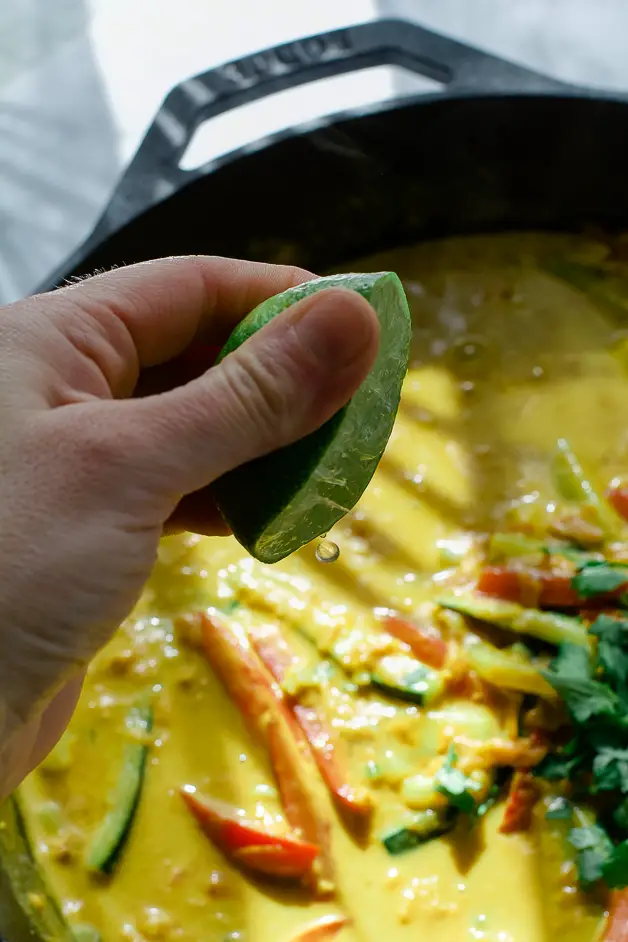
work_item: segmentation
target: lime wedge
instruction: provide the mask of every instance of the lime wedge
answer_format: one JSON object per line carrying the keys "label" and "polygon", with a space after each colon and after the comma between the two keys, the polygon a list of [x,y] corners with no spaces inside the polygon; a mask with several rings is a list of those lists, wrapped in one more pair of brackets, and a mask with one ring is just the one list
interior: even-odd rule
{"label": "lime wedge", "polygon": [[377,313],[380,324],[380,348],[372,370],[347,405],[316,431],[293,444],[230,471],[215,483],[214,490],[218,507],[239,542],[257,559],[266,563],[277,562],[330,529],[332,525],[353,508],[371,480],[391,433],[399,402],[402,382],[407,370],[411,330],[410,313],[402,284],[397,275],[391,272],[361,274],[342,274],[316,279],[289,289],[265,301],[253,310],[234,330],[220,354],[220,361],[280,312],[314,292],[332,287],[340,287],[356,291],[369,301]]}

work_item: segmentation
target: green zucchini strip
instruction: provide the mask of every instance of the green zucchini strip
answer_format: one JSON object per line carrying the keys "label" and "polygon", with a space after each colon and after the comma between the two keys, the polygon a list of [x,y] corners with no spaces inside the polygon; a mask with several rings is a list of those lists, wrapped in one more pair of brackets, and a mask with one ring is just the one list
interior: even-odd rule
{"label": "green zucchini strip", "polygon": [[522,635],[529,635],[556,645],[569,643],[587,647],[589,642],[585,625],[579,618],[525,607],[513,602],[496,599],[478,593],[457,596],[453,595],[439,598],[435,601],[442,607]]}
{"label": "green zucchini strip", "polygon": [[132,708],[126,718],[125,725],[129,733],[138,737],[138,742],[129,742],[124,745],[122,768],[119,776],[110,811],[106,815],[95,833],[87,851],[85,862],[88,870],[110,873],[114,867],[131,829],[140,797],[144,778],[148,747],[140,738],[152,730],[153,712],[152,707],[145,702]]}
{"label": "green zucchini strip", "polygon": [[565,438],[559,438],[553,460],[552,469],[555,486],[559,494],[564,500],[592,507],[596,514],[599,524],[607,537],[615,537],[620,530],[620,521],[603,496],[599,494],[591,482],[586,476],[578,459]]}

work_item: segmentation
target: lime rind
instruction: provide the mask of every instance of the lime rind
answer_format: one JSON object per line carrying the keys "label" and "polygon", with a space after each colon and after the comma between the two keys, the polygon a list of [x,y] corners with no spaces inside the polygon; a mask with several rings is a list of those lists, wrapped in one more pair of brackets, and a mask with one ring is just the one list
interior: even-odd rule
{"label": "lime rind", "polygon": [[317,431],[293,444],[227,473],[215,485],[217,504],[239,542],[258,560],[269,563],[277,562],[328,530],[355,506],[373,476],[391,433],[399,403],[402,383],[408,364],[411,330],[410,314],[401,282],[393,272],[334,275],[297,286],[264,302],[238,325],[221,352],[221,360],[279,312],[314,292],[335,286],[356,290],[372,304],[380,320],[380,347],[373,368],[347,405]]}
{"label": "lime rind", "polygon": [[216,361],[218,363],[278,314],[316,292],[336,287],[354,290],[370,301],[373,288],[377,281],[384,278],[393,278],[401,295],[405,301],[403,287],[397,275],[391,272],[379,272],[377,273],[343,273],[317,278],[292,287],[262,302],[247,315],[234,329],[221,350]]}

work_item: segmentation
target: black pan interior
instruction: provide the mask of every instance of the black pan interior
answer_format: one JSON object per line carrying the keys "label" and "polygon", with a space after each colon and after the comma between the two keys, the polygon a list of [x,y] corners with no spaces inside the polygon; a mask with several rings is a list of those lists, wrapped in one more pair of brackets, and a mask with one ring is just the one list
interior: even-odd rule
{"label": "black pan interior", "polygon": [[320,271],[360,256],[423,238],[465,233],[526,228],[577,230],[591,223],[610,229],[628,225],[628,190],[626,164],[628,149],[628,103],[600,97],[503,96],[424,99],[334,123],[324,128],[280,139],[257,151],[235,157],[140,216],[72,266],[67,275],[83,274],[114,265],[174,254],[207,253],[299,264]]}

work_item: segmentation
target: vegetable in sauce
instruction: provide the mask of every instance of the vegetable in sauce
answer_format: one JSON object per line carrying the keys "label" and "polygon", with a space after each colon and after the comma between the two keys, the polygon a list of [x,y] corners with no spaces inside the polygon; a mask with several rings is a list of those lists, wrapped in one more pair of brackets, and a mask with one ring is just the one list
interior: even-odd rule
{"label": "vegetable in sauce", "polygon": [[[93,664],[68,735],[19,791],[25,834],[46,883],[28,888],[35,901],[55,900],[61,919],[81,942],[245,942],[367,942],[429,938],[452,942],[474,937],[537,942],[559,935],[567,942],[628,940],[625,887],[628,877],[628,621],[625,591],[628,581],[626,404],[628,377],[617,353],[617,311],[628,306],[626,266],[607,246],[585,237],[514,235],[426,244],[355,264],[361,270],[398,269],[404,281],[415,323],[412,355],[395,430],[373,480],[356,509],[329,533],[341,553],[333,565],[319,566],[313,545],[272,567],[256,563],[231,539],[181,536],[164,539],[153,577],[136,610]],[[121,731],[145,690],[151,690],[151,740],[130,742],[136,763],[122,763]]]}

